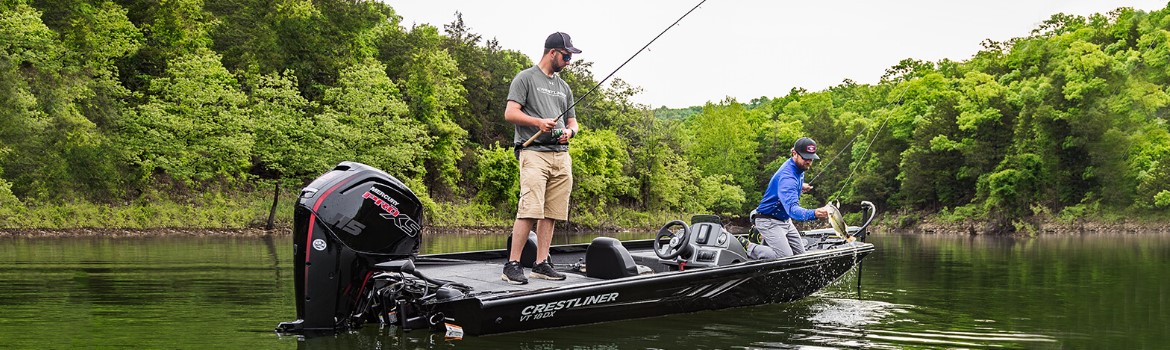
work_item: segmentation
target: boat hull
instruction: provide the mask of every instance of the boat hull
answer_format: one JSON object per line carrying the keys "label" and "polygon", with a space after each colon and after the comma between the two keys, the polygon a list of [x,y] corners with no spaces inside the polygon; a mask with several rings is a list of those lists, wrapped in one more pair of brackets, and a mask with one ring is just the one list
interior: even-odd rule
{"label": "boat hull", "polygon": [[852,243],[834,248],[782,259],[745,262],[733,265],[639,276],[524,292],[465,297],[460,299],[433,303],[435,310],[441,313],[447,324],[460,326],[467,335],[481,335],[585,324],[745,306],[790,302],[806,297],[835,281],[859,263],[875,247],[866,243]]}

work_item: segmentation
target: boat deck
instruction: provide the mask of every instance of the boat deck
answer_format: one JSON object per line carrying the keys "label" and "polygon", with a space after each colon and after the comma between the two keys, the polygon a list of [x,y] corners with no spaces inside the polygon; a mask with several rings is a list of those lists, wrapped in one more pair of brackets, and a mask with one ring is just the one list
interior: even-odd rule
{"label": "boat deck", "polygon": [[[503,267],[506,260],[502,258],[483,260],[470,260],[452,259],[432,260],[421,257],[416,263],[416,270],[431,278],[459,283],[472,287],[476,291],[506,292],[511,291],[531,291],[599,281],[604,279],[589,277],[573,268],[574,264],[578,263],[580,258],[584,256],[584,252],[576,253],[553,254],[551,260],[557,271],[566,275],[566,281],[553,281],[529,277],[529,283],[521,285],[511,284],[501,278]],[[657,264],[657,258],[651,250],[631,252],[631,256],[641,265]],[[530,272],[531,268],[525,268],[526,275]]]}
{"label": "boat deck", "polygon": [[[485,251],[450,254],[443,254],[442,258],[422,256],[415,261],[416,270],[430,278],[463,284],[472,288],[477,292],[490,292],[499,293],[532,291],[603,281],[603,279],[588,277],[583,273],[574,269],[574,265],[583,260],[588,244],[551,247],[550,258],[556,270],[565,274],[567,278],[563,281],[553,281],[529,277],[529,283],[521,285],[511,284],[501,279],[503,267],[507,260],[507,252],[503,250]],[[635,263],[649,268],[657,273],[667,271],[667,267],[659,261],[651,246],[652,242],[646,241],[623,242]],[[813,230],[804,233],[806,239],[813,242],[832,231],[826,230]],[[524,273],[529,274],[531,269],[526,267]]]}
{"label": "boat deck", "polygon": [[[511,284],[502,280],[503,262],[497,263],[473,261],[468,261],[463,263],[457,263],[429,266],[417,266],[416,268],[426,276],[437,279],[460,283],[469,286],[475,291],[492,291],[496,292],[517,291],[531,291],[587,282],[600,281],[600,279],[588,277],[580,273],[567,271],[558,266],[558,270],[565,274],[567,278],[563,281],[553,281],[533,278],[529,278],[529,283],[522,285]],[[526,273],[531,270],[526,268]]]}

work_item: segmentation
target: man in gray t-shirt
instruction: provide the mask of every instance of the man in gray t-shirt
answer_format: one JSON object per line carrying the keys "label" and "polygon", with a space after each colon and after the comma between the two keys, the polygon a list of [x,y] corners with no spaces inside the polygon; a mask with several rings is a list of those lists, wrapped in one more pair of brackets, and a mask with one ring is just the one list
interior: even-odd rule
{"label": "man in gray t-shirt", "polygon": [[565,275],[555,270],[549,261],[549,252],[555,220],[567,220],[569,199],[573,182],[571,159],[568,152],[568,142],[579,131],[574,110],[570,108],[574,101],[573,93],[567,84],[556,74],[570,64],[572,55],[581,51],[573,46],[568,34],[557,32],[547,37],[542,56],[536,66],[521,71],[511,82],[504,119],[515,126],[514,141],[517,148],[534,135],[539,134],[529,146],[519,150],[520,194],[516,219],[513,227],[509,261],[504,265],[502,279],[513,284],[527,284],[520,261],[521,253],[531,231],[536,228],[537,250],[530,277],[554,280],[565,280]]}

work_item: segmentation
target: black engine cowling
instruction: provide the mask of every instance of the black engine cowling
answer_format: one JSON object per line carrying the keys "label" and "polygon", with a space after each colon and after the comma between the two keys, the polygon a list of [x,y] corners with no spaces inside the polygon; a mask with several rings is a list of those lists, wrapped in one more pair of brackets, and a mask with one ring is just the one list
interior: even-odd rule
{"label": "black engine cowling", "polygon": [[298,321],[281,323],[277,331],[296,333],[308,331],[333,331],[341,327],[356,306],[361,294],[371,288],[367,283],[373,267],[376,263],[398,259],[413,259],[419,251],[423,221],[422,206],[416,195],[399,180],[380,170],[356,162],[341,162],[333,169],[313,181],[302,190],[294,214],[294,275]]}

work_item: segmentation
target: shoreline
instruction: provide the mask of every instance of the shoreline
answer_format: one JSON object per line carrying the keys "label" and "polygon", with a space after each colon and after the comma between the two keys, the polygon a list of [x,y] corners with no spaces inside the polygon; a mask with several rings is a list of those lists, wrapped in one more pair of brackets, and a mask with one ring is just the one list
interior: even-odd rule
{"label": "shoreline", "polygon": [[1008,236],[1019,237],[1024,236],[1057,235],[1106,234],[1170,233],[1170,222],[1139,222],[1124,220],[1114,222],[1078,220],[1066,223],[1049,220],[1043,220],[1037,223],[1031,223],[1035,226],[1030,230],[1020,231],[1009,233],[997,233],[989,222],[981,222],[967,221],[955,223],[941,223],[929,220],[909,227],[898,229],[917,234],[934,234]]}

